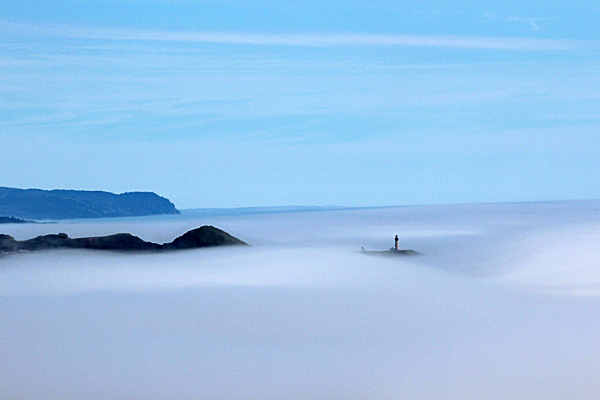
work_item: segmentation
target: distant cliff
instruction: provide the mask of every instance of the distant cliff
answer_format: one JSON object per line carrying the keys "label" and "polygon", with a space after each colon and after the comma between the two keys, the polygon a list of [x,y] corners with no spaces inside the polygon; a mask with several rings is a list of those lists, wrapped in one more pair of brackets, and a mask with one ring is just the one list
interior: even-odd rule
{"label": "distant cliff", "polygon": [[20,189],[0,187],[0,215],[36,220],[47,219],[65,219],[115,217],[140,216],[163,214],[180,214],[173,204],[167,199],[151,192],[131,192],[120,194],[98,191],[58,190]]}
{"label": "distant cliff", "polygon": [[30,223],[33,221],[29,221],[12,217],[6,217],[0,216],[0,224],[6,224],[25,223]]}
{"label": "distant cliff", "polygon": [[239,245],[247,245],[246,243],[213,226],[204,226],[192,230],[177,238],[172,243],[158,244],[145,241],[128,233],[121,233],[113,235],[98,237],[70,238],[67,234],[63,233],[38,236],[32,239],[21,241],[15,240],[12,236],[0,234],[0,254],[7,253],[26,252],[57,249],[77,249],[123,251],[167,251],[193,249],[218,246]]}

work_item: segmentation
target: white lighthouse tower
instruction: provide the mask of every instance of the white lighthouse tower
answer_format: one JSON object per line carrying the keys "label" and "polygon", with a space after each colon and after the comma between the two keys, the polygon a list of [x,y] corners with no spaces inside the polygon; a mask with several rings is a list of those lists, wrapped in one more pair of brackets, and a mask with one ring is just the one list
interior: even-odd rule
{"label": "white lighthouse tower", "polygon": [[399,239],[397,234],[395,237],[395,245],[394,249],[395,251],[399,251]]}

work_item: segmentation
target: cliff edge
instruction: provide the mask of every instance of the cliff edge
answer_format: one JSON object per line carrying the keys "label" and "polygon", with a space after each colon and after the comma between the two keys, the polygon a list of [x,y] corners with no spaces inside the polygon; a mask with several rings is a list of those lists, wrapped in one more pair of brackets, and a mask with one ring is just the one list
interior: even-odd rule
{"label": "cliff edge", "polygon": [[118,194],[100,191],[58,190],[22,189],[0,187],[0,215],[36,220],[117,217],[142,216],[164,214],[180,214],[173,204],[167,199],[151,192],[129,192]]}

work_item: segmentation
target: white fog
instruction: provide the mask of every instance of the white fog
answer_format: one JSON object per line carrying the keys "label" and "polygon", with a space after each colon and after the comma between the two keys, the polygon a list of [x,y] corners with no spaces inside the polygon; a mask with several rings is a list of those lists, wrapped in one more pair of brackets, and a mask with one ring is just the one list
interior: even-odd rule
{"label": "white fog", "polygon": [[[95,251],[55,251],[0,256],[0,360],[0,398],[88,399],[99,398],[337,398],[341,399],[594,398],[600,391],[600,344],[597,338],[600,324],[600,201],[430,206],[210,217],[188,212],[180,216],[110,220],[78,220],[48,224],[6,224],[0,231],[21,240],[43,234],[64,232],[73,238],[128,232],[154,242],[167,242],[199,225],[213,225],[249,243],[251,247],[217,248],[155,254],[125,254]],[[397,234],[402,248],[424,253],[419,257],[378,257],[361,254],[360,249],[388,250]]]}

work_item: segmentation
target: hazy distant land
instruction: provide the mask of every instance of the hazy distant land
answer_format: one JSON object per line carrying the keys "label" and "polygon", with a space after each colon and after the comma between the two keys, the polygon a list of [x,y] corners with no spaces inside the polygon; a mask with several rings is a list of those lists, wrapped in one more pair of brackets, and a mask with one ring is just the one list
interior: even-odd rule
{"label": "hazy distant land", "polygon": [[208,216],[212,217],[221,216],[251,215],[264,214],[273,214],[288,213],[303,212],[326,211],[361,209],[365,207],[348,207],[331,205],[327,206],[306,206],[288,205],[286,206],[242,207],[228,208],[203,208],[185,209],[181,210],[181,213],[187,216]]}
{"label": "hazy distant land", "polygon": [[174,204],[167,199],[151,192],[129,192],[118,194],[101,191],[63,190],[20,189],[4,187],[0,187],[0,215],[22,219],[44,220],[49,219],[65,219],[142,216],[164,214],[180,214]]}

